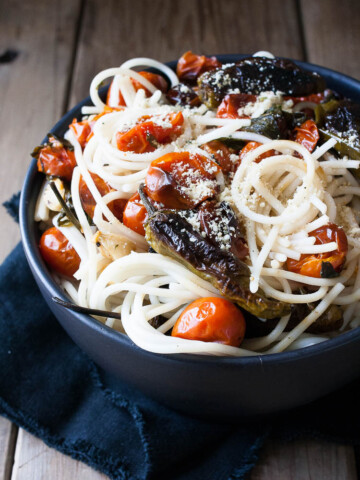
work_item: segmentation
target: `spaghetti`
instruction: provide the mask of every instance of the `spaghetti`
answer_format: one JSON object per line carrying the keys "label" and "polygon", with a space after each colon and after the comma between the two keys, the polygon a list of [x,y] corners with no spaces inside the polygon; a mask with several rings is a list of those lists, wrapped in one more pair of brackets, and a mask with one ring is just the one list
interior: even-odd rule
{"label": "spaghetti", "polygon": [[[108,317],[105,325],[126,333],[140,348],[159,353],[185,353],[240,356],[279,352],[318,343],[359,325],[360,279],[360,230],[359,225],[360,187],[355,174],[360,165],[360,160],[339,155],[334,150],[336,139],[320,139],[313,117],[319,102],[311,97],[291,100],[284,92],[261,90],[261,94],[271,106],[262,112],[255,108],[258,95],[234,89],[222,96],[220,108],[211,106],[202,90],[211,86],[216,95],[224,91],[224,77],[218,74],[218,83],[203,86],[202,80],[208,73],[225,71],[216,60],[196,56],[195,71],[186,70],[175,73],[167,66],[148,58],[131,59],[118,68],[111,68],[97,74],[90,85],[91,107],[83,107],[83,120],[74,120],[62,141],[54,138],[36,151],[39,169],[48,175],[40,192],[34,216],[43,230],[53,224],[78,256],[79,262],[73,277],[58,271],[53,274],[74,302],[84,307],[119,313],[119,320]],[[260,298],[285,305],[284,312],[268,330],[268,320],[260,318],[259,322],[264,328],[260,336],[245,339],[241,347],[218,340],[172,336],[171,331],[192,302],[204,298],[226,298],[243,305],[227,295],[207,272],[179,260],[179,253],[148,252],[149,244],[157,251],[150,222],[145,220],[155,211],[166,212],[170,210],[187,223],[192,232],[187,249],[196,251],[196,237],[216,247],[229,263],[234,257],[248,273],[248,301]],[[341,326],[327,332],[311,333],[311,329],[332,307],[341,313]],[[70,182],[50,170],[59,156],[73,162]],[[59,193],[78,220],[80,227],[76,227],[48,186],[55,174]],[[170,91],[160,90],[159,75],[135,71],[139,67],[150,67],[165,75],[169,83]],[[100,84],[109,77],[114,77],[105,104],[97,92]],[[294,310],[300,305],[309,306],[307,314],[294,325],[290,304]],[[274,136],[273,131],[280,117],[289,122],[286,132]],[[251,61],[277,62],[269,52],[258,52]],[[144,211],[144,190],[153,211]],[[200,77],[198,93],[191,83],[194,77]],[[268,129],[258,127],[270,121],[276,122]],[[137,217],[127,218],[131,206]],[[42,252],[49,247],[45,240],[41,244]],[[225,212],[230,212],[231,220],[226,220]],[[141,224],[133,224],[141,216]],[[135,198],[141,189],[143,196]]]}

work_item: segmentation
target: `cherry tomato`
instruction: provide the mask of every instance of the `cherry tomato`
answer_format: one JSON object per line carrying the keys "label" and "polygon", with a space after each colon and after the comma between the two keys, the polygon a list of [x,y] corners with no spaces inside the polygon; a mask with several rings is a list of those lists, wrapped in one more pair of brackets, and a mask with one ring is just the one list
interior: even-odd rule
{"label": "cherry tomato", "polygon": [[309,236],[312,236],[316,238],[315,245],[318,245],[331,242],[336,242],[338,246],[338,249],[330,252],[319,254],[303,254],[299,261],[287,258],[287,270],[307,276],[319,278],[325,278],[335,276],[342,271],[348,249],[347,237],[343,229],[332,223],[319,228],[309,233]]}
{"label": "cherry tomato", "polygon": [[150,141],[151,137],[149,131],[153,122],[147,122],[136,126],[124,133],[119,131],[116,135],[117,146],[119,150],[123,151],[127,151],[139,154],[152,152],[156,149],[156,145],[154,141]]}
{"label": "cherry tomato", "polygon": [[177,74],[180,80],[194,84],[195,84],[198,77],[203,73],[207,71],[215,69],[221,67],[222,64],[218,61],[216,57],[207,57],[203,55],[198,55],[194,54],[190,51],[183,54],[178,61],[177,68]]}
{"label": "cherry tomato", "polygon": [[44,146],[39,152],[37,159],[38,170],[47,175],[58,177],[66,181],[71,181],[73,171],[76,165],[76,162],[74,152],[63,146],[61,142],[50,140],[52,142]]}
{"label": "cherry tomato", "polygon": [[79,123],[75,117],[69,127],[73,132],[75,136],[79,142],[82,148],[84,149],[86,145],[93,135],[93,128],[97,120],[104,115],[112,112],[121,110],[122,109],[111,107],[105,106],[103,112],[97,115],[90,120],[85,120],[80,122]]}
{"label": "cherry tomato", "polygon": [[[219,166],[214,162],[199,154],[191,154],[188,152],[174,152],[165,155],[152,162],[148,170],[145,182],[146,184],[146,192],[153,201],[162,203],[166,208],[183,209],[192,208],[199,204],[206,199],[214,196],[218,190],[216,180],[216,176],[221,170]],[[205,181],[207,188],[200,188]],[[196,192],[197,185],[200,189]]]}
{"label": "cherry tomato", "polygon": [[[140,71],[142,72],[137,72],[156,87],[156,88],[164,93],[168,90],[168,86],[167,82],[161,75],[153,73],[146,71]],[[144,89],[147,96],[151,96],[151,92],[143,86],[140,82],[135,79],[132,79],[132,82],[136,91],[140,89]]]}
{"label": "cherry tomato", "polygon": [[[222,142],[218,140],[214,140],[203,145],[201,148],[212,155],[217,163],[221,166],[223,172],[227,174],[231,172],[235,172],[240,162],[238,157],[235,153],[235,150],[228,147]],[[237,160],[233,162],[232,158],[235,154]]]}
{"label": "cherry tomato", "polygon": [[[165,79],[160,75],[145,71],[137,72],[151,83],[158,89],[165,93],[168,89],[168,85]],[[136,91],[141,90],[139,89],[144,89],[147,97],[151,97],[151,92],[147,89],[137,80],[132,78],[131,81]],[[108,89],[106,103],[109,106],[111,97],[111,91],[113,87],[113,81]],[[126,106],[126,103],[120,91],[119,90],[118,106]]]}
{"label": "cherry tomato", "polygon": [[87,120],[82,121],[77,123],[77,119],[74,119],[72,123],[68,126],[73,132],[75,136],[79,142],[82,148],[84,148],[85,147],[92,132],[92,128],[94,123]]}
{"label": "cherry tomato", "polygon": [[216,116],[219,118],[228,118],[232,119],[241,118],[250,118],[245,115],[240,116],[238,112],[239,109],[245,107],[249,103],[255,103],[257,98],[256,95],[241,93],[239,94],[229,94],[225,96],[218,108]]}
{"label": "cherry tomato", "polygon": [[[82,206],[84,210],[90,218],[93,218],[96,202],[83,178],[81,176],[79,184],[79,193]],[[122,222],[124,208],[127,201],[126,199],[117,199],[107,204],[109,208],[115,216],[117,218]],[[110,192],[115,191],[100,177],[94,173],[90,173],[91,176],[101,196],[103,196]]]}
{"label": "cherry tomato", "polygon": [[[246,144],[241,151],[239,155],[240,163],[247,154],[252,151],[261,146],[262,146],[262,144],[257,142],[251,141]],[[264,159],[271,156],[273,156],[277,153],[273,150],[264,153],[260,155],[255,159],[255,163],[259,163]]]}
{"label": "cherry tomato", "polygon": [[70,277],[77,271],[80,265],[80,257],[64,235],[56,227],[52,227],[43,233],[40,239],[40,252],[43,258],[48,265],[57,272],[63,275]]}
{"label": "cherry tomato", "polygon": [[232,303],[226,299],[214,297],[204,297],[196,300],[186,307],[175,324],[172,331],[172,336],[192,340],[197,340],[207,342],[214,342],[237,347],[242,343],[245,334],[246,324],[242,312]]}
{"label": "cherry tomato", "polygon": [[310,153],[313,152],[320,137],[319,134],[318,129],[314,121],[309,119],[304,122],[300,127],[295,127],[296,135],[295,142],[299,143],[305,147]]}
{"label": "cherry tomato", "polygon": [[124,225],[141,235],[145,236],[144,224],[148,217],[147,211],[145,207],[141,201],[139,193],[136,193],[128,200],[125,206],[123,214],[123,221]]}
{"label": "cherry tomato", "polygon": [[117,146],[120,151],[130,151],[136,153],[145,153],[154,151],[158,145],[169,143],[179,136],[182,131],[182,127],[184,120],[183,116],[181,112],[167,114],[165,118],[160,120],[163,125],[156,123],[157,119],[153,117],[153,121],[150,121],[151,117],[145,116],[140,119],[140,123],[126,132],[118,132],[116,136]]}

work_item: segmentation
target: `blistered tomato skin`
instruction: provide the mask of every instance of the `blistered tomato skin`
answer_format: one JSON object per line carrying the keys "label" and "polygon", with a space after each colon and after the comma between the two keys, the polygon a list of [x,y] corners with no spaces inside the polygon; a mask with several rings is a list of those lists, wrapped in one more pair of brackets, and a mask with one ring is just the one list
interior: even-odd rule
{"label": "blistered tomato skin", "polygon": [[336,242],[338,246],[337,250],[320,254],[303,254],[299,261],[287,258],[287,266],[288,270],[303,275],[318,278],[328,278],[337,276],[341,271],[344,265],[348,248],[348,244],[346,235],[343,229],[334,224],[330,223],[309,233],[309,236],[316,237],[315,245],[325,244],[331,242]]}
{"label": "blistered tomato skin", "polygon": [[70,182],[71,180],[73,171],[76,165],[76,162],[74,152],[59,144],[60,145],[47,145],[42,148],[39,153],[37,164],[39,171],[47,175],[61,178],[63,180]]}
{"label": "blistered tomato skin", "polygon": [[[188,152],[172,152],[161,157],[153,161],[149,167],[145,181],[146,185],[146,194],[155,202],[162,203],[166,208],[183,209],[193,208],[205,200],[214,196],[217,192],[216,176],[222,169],[214,162],[199,154],[191,154]],[[188,189],[194,188],[203,181],[214,181],[213,187],[191,197],[186,193]]]}
{"label": "blistered tomato skin", "polygon": [[102,112],[95,116],[90,120],[84,120],[79,122],[75,117],[72,122],[69,126],[69,129],[73,132],[76,138],[79,142],[83,150],[93,135],[93,129],[98,119],[107,114],[115,111],[119,111],[123,110],[120,108],[105,106]]}
{"label": "blistered tomato skin", "polygon": [[[239,157],[239,164],[247,154],[252,151],[261,146],[262,146],[262,144],[254,141],[251,141],[246,144],[240,152]],[[255,163],[259,163],[264,159],[268,157],[274,156],[276,153],[274,150],[270,150],[260,155],[255,159]]]}
{"label": "blistered tomato skin", "polygon": [[252,103],[256,102],[257,97],[254,95],[242,93],[242,94],[227,94],[217,109],[216,117],[221,118],[229,119],[246,118],[250,118],[245,115],[239,116],[238,110],[245,107],[248,103]]}
{"label": "blistered tomato skin", "polygon": [[202,145],[201,148],[212,155],[215,160],[221,167],[223,172],[227,174],[231,172],[235,173],[239,163],[239,161],[232,161],[231,156],[235,154],[235,151],[227,147],[225,144],[218,140],[214,140]]}
{"label": "blistered tomato skin", "polygon": [[144,224],[148,217],[147,211],[140,198],[139,193],[136,193],[130,198],[126,204],[123,214],[123,221],[124,225],[139,234],[145,236]]}
{"label": "blistered tomato skin", "polygon": [[171,113],[166,116],[169,125],[165,126],[158,125],[155,121],[151,121],[151,117],[146,116],[141,118],[138,124],[126,132],[118,132],[116,135],[117,148],[122,151],[128,151],[139,154],[153,152],[157,147],[157,146],[169,143],[177,138],[182,132],[182,126],[185,121],[181,112],[176,113]]}
{"label": "blistered tomato skin", "polygon": [[197,55],[189,51],[183,54],[180,58],[177,65],[177,74],[180,80],[195,84],[198,77],[203,73],[207,71],[215,69],[221,67],[222,64],[218,61],[216,57],[207,57],[203,55]]}
{"label": "blistered tomato skin", "polygon": [[[91,218],[93,218],[96,205],[96,202],[87,185],[82,176],[81,176],[79,184],[79,193],[82,206],[87,215]],[[108,203],[108,206],[111,211],[118,220],[122,221],[124,208],[127,201],[126,199],[118,199]],[[103,196],[109,193],[114,190],[100,177],[94,173],[90,173],[96,187],[101,195]]]}
{"label": "blistered tomato skin", "polygon": [[192,340],[197,340],[207,342],[214,342],[236,347],[240,346],[243,340],[245,334],[246,326],[245,320],[240,310],[232,303],[222,298],[214,297],[205,297],[194,301],[184,310],[174,326],[172,332],[172,336]]}
{"label": "blistered tomato skin", "polygon": [[75,136],[79,142],[82,148],[84,149],[87,143],[88,139],[92,132],[92,124],[88,121],[87,120],[78,122],[75,118],[72,123],[68,126],[73,132]]}
{"label": "blistered tomato skin", "polygon": [[311,154],[314,150],[320,137],[318,129],[315,122],[312,120],[306,120],[301,126],[296,128],[296,135],[295,142],[299,143],[305,147]]}
{"label": "blistered tomato skin", "polygon": [[39,246],[41,255],[50,268],[61,274],[71,278],[78,269],[80,265],[80,258],[73,247],[62,233],[56,227],[52,227],[44,232],[41,237]]}

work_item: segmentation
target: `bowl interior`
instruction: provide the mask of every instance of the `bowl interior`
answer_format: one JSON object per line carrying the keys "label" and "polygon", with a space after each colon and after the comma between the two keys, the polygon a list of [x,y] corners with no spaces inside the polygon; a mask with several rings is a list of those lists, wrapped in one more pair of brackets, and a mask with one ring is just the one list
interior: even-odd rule
{"label": "bowl interior", "polygon": [[[36,160],[33,159],[27,173],[22,191],[20,203],[20,223],[23,246],[27,257],[34,274],[38,277],[51,296],[55,296],[67,300],[66,296],[53,279],[47,267],[41,257],[38,249],[39,233],[37,226],[34,220],[34,214],[37,197],[44,177],[37,171]],[[336,338],[299,350],[261,356],[261,362],[267,364],[285,363],[295,361],[299,358],[309,357],[337,349],[338,346],[347,344],[360,339],[360,327],[343,334]],[[308,70],[317,72],[325,78],[328,87],[360,103],[360,82],[350,77],[326,68],[303,62],[295,62]],[[172,355],[162,355],[174,361],[204,363],[202,362],[229,364],[239,364],[243,365],[258,363],[260,357],[248,357],[234,358],[184,354],[176,354]],[[114,340],[120,344],[132,345],[140,351],[127,336],[108,327],[88,315],[72,312],[74,319],[105,336]],[[63,136],[74,118],[80,118],[82,106],[92,104],[89,96],[62,117],[56,125],[51,129],[51,133]],[[231,63],[247,55],[218,55],[219,60],[224,63]],[[146,356],[159,355],[141,350],[142,354]],[[106,97],[107,86],[100,91],[101,96]],[[176,62],[167,63],[171,68],[175,69]]]}

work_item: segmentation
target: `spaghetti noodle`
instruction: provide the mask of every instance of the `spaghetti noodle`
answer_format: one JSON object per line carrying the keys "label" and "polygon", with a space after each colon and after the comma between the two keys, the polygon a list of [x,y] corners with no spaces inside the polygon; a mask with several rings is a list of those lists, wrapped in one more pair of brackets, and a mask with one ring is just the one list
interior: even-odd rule
{"label": "spaghetti noodle", "polygon": [[[73,225],[56,198],[44,193],[53,173],[44,167],[44,150],[37,151],[39,168],[49,176],[40,192],[35,214],[43,229],[52,223],[66,239],[79,256],[79,265],[72,279],[56,272],[56,278],[74,302],[84,307],[119,313],[119,320],[107,318],[105,324],[125,333],[141,348],[158,353],[186,353],[239,356],[278,352],[291,348],[302,348],[325,340],[359,324],[357,305],[360,301],[360,231],[359,224],[360,186],[354,173],[360,167],[360,160],[334,154],[335,139],[315,141],[308,131],[305,140],[300,134],[310,120],[317,105],[310,99],[295,100],[292,110],[287,97],[286,114],[279,103],[259,115],[238,117],[245,105],[229,114],[231,102],[239,99],[250,107],[255,95],[233,90],[225,97],[226,115],[199,101],[196,106],[171,101],[176,95],[180,98],[197,94],[190,82],[186,86],[170,68],[149,58],[131,59],[118,68],[111,68],[96,75],[89,88],[93,107],[83,107],[84,118],[71,124],[63,144],[55,138],[49,148],[63,148],[75,156],[70,185],[59,175],[80,228]],[[246,338],[241,347],[216,342],[170,336],[171,331],[187,306],[198,298],[220,298],[224,293],[207,277],[181,263],[176,256],[148,252],[150,235],[144,235],[128,221],[116,212],[115,205],[129,205],[143,183],[155,211],[169,208],[187,221],[195,233],[215,244],[226,255],[235,255],[231,236],[239,233],[224,220],[224,213],[205,221],[210,211],[203,210],[211,201],[217,213],[225,202],[242,228],[243,248],[247,254],[239,258],[248,270],[250,296],[263,293],[266,298],[289,305],[310,305],[308,312],[294,327],[288,308],[269,331],[254,338]],[[292,122],[302,115],[305,123],[293,125],[292,132],[274,139],[273,135],[256,127],[258,119],[273,111],[278,115],[292,115]],[[343,317],[342,326],[328,333],[314,334],[308,331],[332,306],[339,306]],[[141,66],[154,68],[167,77],[171,90],[167,93],[158,89],[154,78],[133,69]],[[161,189],[152,193],[149,174],[160,169],[167,182],[161,185],[167,195],[173,195],[172,203],[167,205]],[[114,77],[105,104],[97,92],[100,85],[108,77]],[[210,60],[204,60],[197,75],[211,70]],[[276,61],[269,52],[260,52],[253,57]],[[277,103],[286,95],[276,91]],[[144,208],[139,197],[137,207]],[[259,319],[266,326],[267,320]]]}

